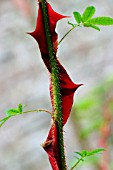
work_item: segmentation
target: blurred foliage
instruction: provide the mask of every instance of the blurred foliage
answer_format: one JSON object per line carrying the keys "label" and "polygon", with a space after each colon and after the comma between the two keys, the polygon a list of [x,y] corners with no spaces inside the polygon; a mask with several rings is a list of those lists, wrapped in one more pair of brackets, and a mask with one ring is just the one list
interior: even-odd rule
{"label": "blurred foliage", "polygon": [[[84,161],[84,159],[91,156],[93,156],[98,154],[101,153],[106,150],[104,148],[98,148],[99,149],[91,150],[92,151],[82,150],[81,152],[75,152],[78,156],[76,157],[77,160],[79,160],[73,165],[73,167],[71,168],[71,170],[75,169],[77,165],[78,166],[78,165],[81,161]],[[78,157],[79,156],[79,157]]]}
{"label": "blurred foliage", "polygon": [[[113,148],[112,144],[113,142],[113,131],[112,133],[113,128],[112,123],[113,125],[113,78],[110,77],[97,86],[92,89],[88,94],[83,97],[85,98],[80,99],[79,102],[74,105],[72,112],[71,120],[74,126],[76,133],[78,142],[79,142],[81,149],[86,150],[84,149],[91,150],[100,147],[105,148],[106,151],[98,159],[94,158],[88,158],[85,162],[90,164],[94,166],[96,170],[112,170],[113,166],[112,163],[113,155],[111,152]],[[74,165],[74,160],[73,163]]]}

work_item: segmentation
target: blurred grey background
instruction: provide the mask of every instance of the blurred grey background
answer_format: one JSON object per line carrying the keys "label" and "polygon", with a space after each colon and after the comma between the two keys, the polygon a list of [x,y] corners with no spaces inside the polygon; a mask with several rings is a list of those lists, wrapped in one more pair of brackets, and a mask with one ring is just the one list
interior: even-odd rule
{"label": "blurred grey background", "polygon": [[[42,108],[51,110],[50,100],[48,86],[49,88],[49,77],[48,72],[42,61],[37,43],[28,35],[25,33],[35,30],[35,23],[37,15],[37,7],[38,9],[37,1],[25,0],[0,0],[0,120],[4,117],[4,112],[9,108],[16,107],[20,103],[28,106],[24,109],[34,109]],[[71,32],[60,45],[57,55],[62,64],[63,64],[75,83],[82,83],[84,84],[76,93],[75,98],[75,102],[79,100],[88,93],[90,89],[97,85],[110,75],[113,75],[113,27],[103,27],[100,32],[97,31],[90,28],[78,28]],[[51,169],[47,156],[41,145],[46,138],[50,125],[50,116],[45,113],[30,113],[30,114],[14,117],[7,121],[1,129],[0,127],[0,170],[47,170]],[[70,16],[74,10],[82,12],[87,6],[92,5],[96,6],[96,15],[104,15],[113,17],[113,0],[71,0],[67,1],[63,0],[49,0],[55,10],[62,14]],[[71,120],[69,120],[65,127],[65,140],[67,160],[69,164],[69,160],[73,159],[74,152],[80,149],[79,143],[76,139],[76,132],[71,124]],[[69,18],[58,22],[56,31],[59,32],[59,39],[70,29],[70,25],[67,24],[68,20],[73,21],[73,18]],[[92,166],[90,167],[86,167],[86,169],[95,170]],[[80,170],[85,170],[84,165]]]}

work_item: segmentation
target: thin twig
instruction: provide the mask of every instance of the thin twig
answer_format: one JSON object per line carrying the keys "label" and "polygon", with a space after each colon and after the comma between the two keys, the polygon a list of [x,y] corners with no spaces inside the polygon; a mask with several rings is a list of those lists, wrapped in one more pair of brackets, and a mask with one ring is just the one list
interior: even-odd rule
{"label": "thin twig", "polygon": [[0,121],[1,122],[3,123],[0,124],[0,128],[11,116],[8,116],[6,117],[1,120]]}
{"label": "thin twig", "polygon": [[25,111],[19,114],[24,114],[32,112],[44,112],[49,113],[52,117],[52,113],[50,111],[43,109],[36,109],[38,110],[34,109],[36,110],[31,110]]}
{"label": "thin twig", "polygon": [[81,160],[82,162],[82,158],[80,158],[70,170],[72,170],[78,165]]}
{"label": "thin twig", "polygon": [[58,46],[60,44],[69,33],[77,27],[79,27],[79,25],[76,25],[72,27],[61,39],[58,43]]}
{"label": "thin twig", "polygon": [[52,118],[53,114],[49,111],[44,109],[36,109],[38,110],[34,109],[36,110],[30,110],[19,113],[11,115],[6,117],[1,120],[0,121],[0,127],[11,117],[16,116],[22,114],[24,114],[32,112],[45,112],[50,114]]}

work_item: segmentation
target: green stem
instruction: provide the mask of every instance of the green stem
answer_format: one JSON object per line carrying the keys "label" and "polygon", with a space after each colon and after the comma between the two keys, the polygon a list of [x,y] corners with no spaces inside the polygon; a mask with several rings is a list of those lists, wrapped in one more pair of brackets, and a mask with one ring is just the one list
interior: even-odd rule
{"label": "green stem", "polygon": [[50,114],[52,117],[52,113],[50,111],[43,109],[39,109],[35,110],[31,110],[25,111],[19,114],[24,114],[32,112],[46,112]]}
{"label": "green stem", "polygon": [[46,38],[48,46],[48,48],[50,59],[51,74],[52,88],[53,95],[54,109],[54,113],[55,123],[58,124],[58,135],[59,151],[60,151],[59,155],[61,162],[60,160],[61,165],[60,170],[66,170],[66,164],[64,148],[64,144],[63,131],[62,114],[62,108],[61,95],[60,91],[59,74],[59,69],[58,69],[56,56],[54,52],[53,44],[52,43],[50,30],[49,23],[48,13],[47,4],[46,0],[40,0],[40,4],[42,8],[43,19],[44,23]]}
{"label": "green stem", "polygon": [[1,120],[0,121],[0,128],[8,119],[12,116],[8,116],[6,117]]}
{"label": "green stem", "polygon": [[82,162],[82,158],[80,158],[70,170],[72,170],[78,165],[81,160]]}
{"label": "green stem", "polygon": [[0,121],[0,128],[10,117],[15,116],[22,114],[24,114],[32,112],[45,112],[50,114],[52,118],[53,116],[53,115],[50,111],[43,109],[36,109],[38,110],[34,109],[36,110],[30,110],[19,113],[11,115],[6,117],[1,120]]}
{"label": "green stem", "polygon": [[69,33],[77,27],[79,27],[79,25],[76,25],[72,27],[61,39],[58,43],[58,46],[60,44]]}

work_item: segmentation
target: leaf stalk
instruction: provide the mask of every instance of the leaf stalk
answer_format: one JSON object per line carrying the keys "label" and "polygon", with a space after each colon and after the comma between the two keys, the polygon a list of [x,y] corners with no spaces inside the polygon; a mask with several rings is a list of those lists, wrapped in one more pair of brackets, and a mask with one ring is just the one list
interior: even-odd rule
{"label": "leaf stalk", "polygon": [[76,28],[80,26],[78,25],[73,25],[73,26],[61,39],[58,43],[58,46],[70,32]]}

